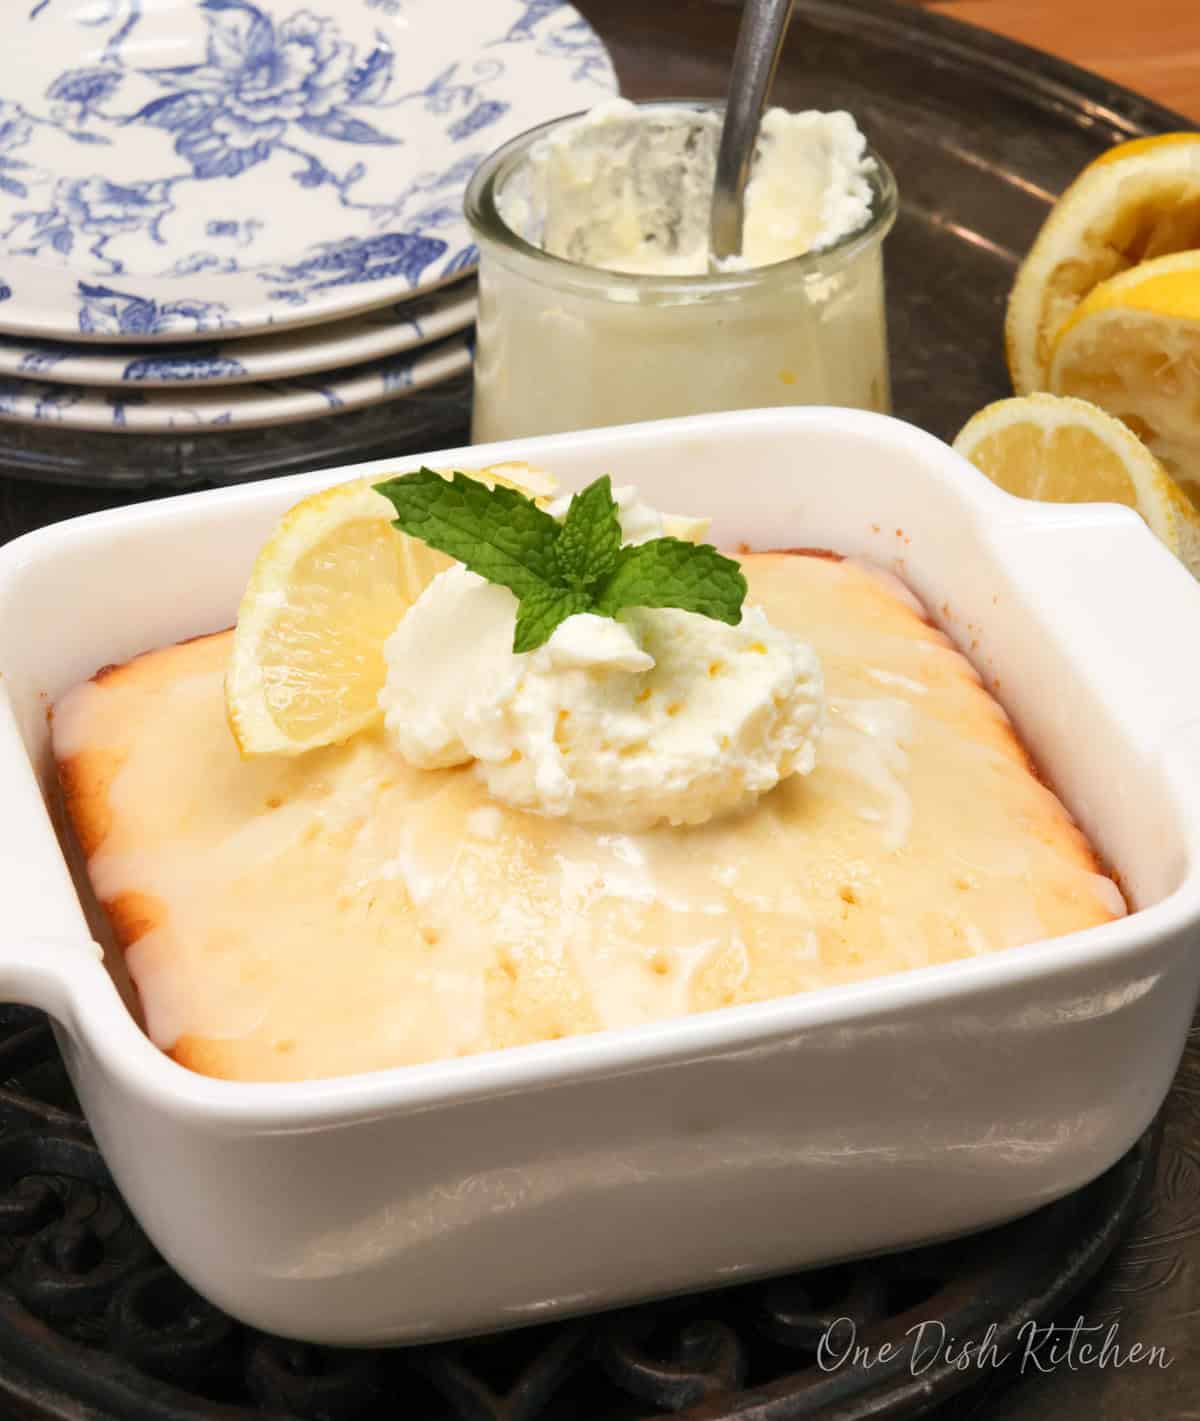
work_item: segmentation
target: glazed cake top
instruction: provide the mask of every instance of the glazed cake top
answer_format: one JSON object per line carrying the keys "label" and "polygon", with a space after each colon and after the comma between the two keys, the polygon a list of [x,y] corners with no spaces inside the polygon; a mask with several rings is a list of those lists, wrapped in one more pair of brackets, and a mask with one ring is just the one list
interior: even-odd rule
{"label": "glazed cake top", "polygon": [[788,779],[751,810],[694,828],[611,834],[497,805],[470,767],[422,771],[403,764],[378,732],[296,759],[241,760],[225,722],[221,680],[231,641],[227,632],[148,654],[74,689],[55,707],[53,743],[92,885],[124,947],[152,1039],[186,1065],[217,1076],[264,1080],[331,1076],[466,1054],[769,998],[1001,949],[1101,923],[1125,911],[1121,896],[1056,798],[1038,779],[1006,716],[969,665],[899,583],[861,563],[814,556],[763,554],[743,558],[752,602],[814,645],[823,662],[829,715],[813,773]]}

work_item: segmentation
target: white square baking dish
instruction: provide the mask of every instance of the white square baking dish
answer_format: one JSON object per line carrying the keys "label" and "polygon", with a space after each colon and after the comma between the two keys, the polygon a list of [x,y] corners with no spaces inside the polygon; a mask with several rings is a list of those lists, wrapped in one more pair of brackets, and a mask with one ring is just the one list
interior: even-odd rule
{"label": "white square baking dish", "polygon": [[841,409],[787,409],[709,416],[430,454],[428,463],[466,467],[523,457],[555,471],[569,488],[608,471],[659,506],[714,514],[714,539],[728,546],[822,546],[871,557],[903,575],[995,688],[1048,777],[1110,863],[1138,911],[1123,920],[1054,941],[820,992],[653,1025],[351,1078],[272,1086],[215,1081],[181,1069],[145,1039],[98,955],[55,829],[46,711],[57,695],[107,662],[231,622],[255,552],[276,516],[309,490],[352,475],[417,466],[415,458],[169,499],[55,525],[0,549],[0,995],[49,1010],[75,1086],[117,1182],[157,1247],[189,1282],[235,1316],[274,1332],[337,1345],[403,1342],[497,1328],[942,1237],[1000,1222],[1075,1188],[1113,1163],[1147,1125],[1170,1085],[1197,997],[1200,968],[1200,657],[1200,588],[1127,509],[1033,505],[1005,496],[937,440],[895,420]]}

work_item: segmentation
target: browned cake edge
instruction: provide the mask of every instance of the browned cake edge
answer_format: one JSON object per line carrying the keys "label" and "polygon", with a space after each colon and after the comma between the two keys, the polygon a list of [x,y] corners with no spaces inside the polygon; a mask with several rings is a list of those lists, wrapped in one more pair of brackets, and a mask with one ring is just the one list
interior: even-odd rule
{"label": "browned cake edge", "polygon": [[[89,864],[108,836],[111,826],[110,791],[126,755],[110,748],[96,748],[55,759],[66,815],[88,868],[88,879],[96,891]],[[119,948],[124,953],[143,936],[161,925],[167,914],[167,906],[156,896],[128,890],[109,899],[94,895]],[[203,641],[215,642],[232,638],[232,628],[184,639],[170,647],[143,652],[126,662],[104,666],[88,679],[95,684],[116,683],[132,679],[144,680],[152,686],[165,678],[174,646]],[[228,1070],[219,1069],[221,1057],[204,1049],[205,1043],[184,1035],[167,1053],[182,1065],[208,1075],[229,1077]],[[53,708],[49,716],[53,728]]]}

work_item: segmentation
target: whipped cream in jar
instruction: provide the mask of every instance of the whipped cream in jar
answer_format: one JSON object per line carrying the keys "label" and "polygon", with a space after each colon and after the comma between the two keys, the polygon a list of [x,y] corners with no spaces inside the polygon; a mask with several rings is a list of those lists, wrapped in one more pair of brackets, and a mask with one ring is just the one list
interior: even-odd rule
{"label": "whipped cream in jar", "polygon": [[721,119],[720,105],[689,102],[634,104],[619,99],[587,114],[553,121],[512,140],[483,163],[467,188],[466,211],[480,248],[478,338],[472,437],[480,442],[716,410],[802,404],[831,404],[886,411],[890,405],[881,245],[898,210],[894,179],[847,114],[769,112],[764,119],[747,189],[743,254],[710,271],[708,213]]}

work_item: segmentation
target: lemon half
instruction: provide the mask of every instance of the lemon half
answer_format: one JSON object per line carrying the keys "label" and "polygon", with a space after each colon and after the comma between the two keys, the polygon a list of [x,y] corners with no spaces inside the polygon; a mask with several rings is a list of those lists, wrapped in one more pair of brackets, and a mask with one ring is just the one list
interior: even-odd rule
{"label": "lemon half", "polygon": [[1100,283],[1144,261],[1200,246],[1200,133],[1174,133],[1136,140],[1113,148],[1086,168],[1055,204],[1021,266],[1010,297],[1005,330],[1006,355],[1014,388],[1019,395],[1047,388],[1053,344],[1080,302]]}
{"label": "lemon half", "polygon": [[1097,286],[1075,311],[1054,344],[1048,385],[1052,392],[1087,399],[1122,419],[1143,441],[1195,502],[1200,504],[1200,252],[1189,252],[1144,263]]}

